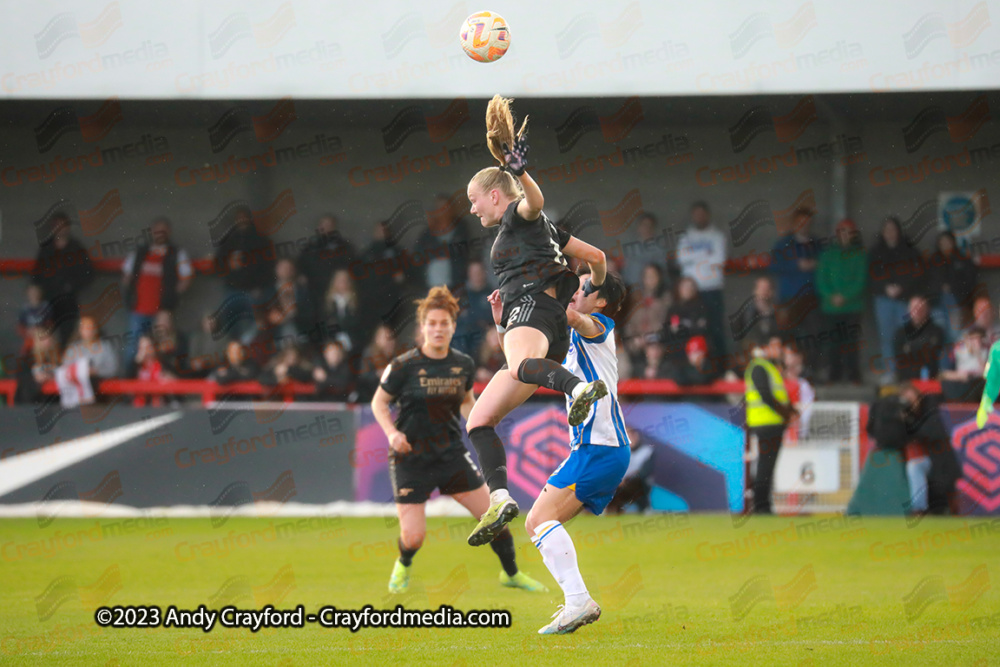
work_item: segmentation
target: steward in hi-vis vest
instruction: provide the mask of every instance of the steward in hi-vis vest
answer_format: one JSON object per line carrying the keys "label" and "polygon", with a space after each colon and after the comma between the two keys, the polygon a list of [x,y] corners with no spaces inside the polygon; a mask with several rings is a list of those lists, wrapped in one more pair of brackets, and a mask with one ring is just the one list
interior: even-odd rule
{"label": "steward in hi-vis vest", "polygon": [[774,336],[767,339],[766,344],[754,349],[754,358],[747,366],[745,373],[746,426],[748,431],[757,438],[759,455],[757,461],[757,468],[753,483],[753,513],[771,514],[771,492],[772,480],[786,425],[795,412],[790,404],[788,393],[777,364],[782,357],[783,347],[781,339]]}

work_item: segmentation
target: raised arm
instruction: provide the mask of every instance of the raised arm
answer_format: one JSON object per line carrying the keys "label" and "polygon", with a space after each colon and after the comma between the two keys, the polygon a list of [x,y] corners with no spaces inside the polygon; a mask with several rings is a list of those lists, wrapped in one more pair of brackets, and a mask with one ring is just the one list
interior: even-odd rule
{"label": "raised arm", "polygon": [[529,173],[525,171],[522,175],[518,176],[520,182],[524,191],[524,198],[518,203],[517,212],[520,217],[529,221],[533,221],[537,219],[541,213],[544,205],[544,197],[539,187]]}
{"label": "raised arm", "polygon": [[584,338],[594,338],[604,333],[604,326],[590,315],[585,315],[573,309],[567,309],[567,318],[569,326],[581,334]]}
{"label": "raised arm", "polygon": [[605,253],[598,248],[583,241],[576,237],[571,236],[570,239],[562,250],[564,254],[587,262],[591,271],[591,284],[595,287],[601,286],[604,282],[607,271],[607,263]]}

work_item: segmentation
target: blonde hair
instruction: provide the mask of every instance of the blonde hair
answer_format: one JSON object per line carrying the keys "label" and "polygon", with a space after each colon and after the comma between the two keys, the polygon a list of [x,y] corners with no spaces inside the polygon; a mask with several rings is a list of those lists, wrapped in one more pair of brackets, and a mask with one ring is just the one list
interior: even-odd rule
{"label": "blonde hair", "polygon": [[471,180],[487,192],[497,189],[509,198],[517,199],[523,196],[523,188],[516,177],[502,168],[507,164],[502,151],[503,143],[509,147],[525,133],[528,117],[524,118],[520,128],[515,135],[515,124],[510,105],[513,100],[496,94],[488,104],[486,113],[487,143],[490,152],[500,165],[499,167],[488,167],[478,172]]}
{"label": "blonde hair", "polygon": [[357,293],[354,281],[349,270],[342,268],[333,272],[326,293],[326,301],[328,304],[333,302],[338,293],[336,288],[337,278],[342,273],[347,276],[348,290],[348,303],[351,308],[357,308]]}
{"label": "blonde hair", "polygon": [[417,312],[417,318],[419,323],[423,324],[427,314],[430,310],[441,309],[448,312],[453,322],[457,321],[457,316],[460,310],[460,306],[458,301],[446,286],[435,286],[430,289],[426,297],[415,301],[418,305]]}
{"label": "blonde hair", "polygon": [[515,137],[515,125],[510,105],[513,100],[496,94],[488,104],[486,115],[487,137],[487,142],[490,152],[503,167],[507,164],[502,151],[503,143],[509,147],[513,146],[515,141],[524,135],[528,119],[526,116],[520,128]]}

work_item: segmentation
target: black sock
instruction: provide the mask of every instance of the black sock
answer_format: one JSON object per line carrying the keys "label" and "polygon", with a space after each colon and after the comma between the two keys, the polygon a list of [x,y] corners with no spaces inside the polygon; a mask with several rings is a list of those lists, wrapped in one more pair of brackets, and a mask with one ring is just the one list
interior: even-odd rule
{"label": "black sock", "polygon": [[508,528],[505,526],[501,532],[497,535],[491,543],[491,547],[500,559],[503,569],[508,576],[514,576],[518,571],[515,555],[515,548],[513,538]]}
{"label": "black sock", "polygon": [[488,487],[492,492],[498,489],[506,489],[508,483],[506,461],[506,455],[503,445],[494,428],[487,426],[480,426],[469,431],[469,437],[477,453],[480,466],[485,477]]}
{"label": "black sock", "polygon": [[523,360],[518,369],[518,379],[524,383],[538,385],[570,395],[575,387],[583,381],[560,364],[545,358],[532,358]]}
{"label": "black sock", "polygon": [[407,549],[404,544],[401,538],[398,541],[398,545],[400,553],[400,557],[399,559],[402,565],[409,567],[412,563],[413,556],[417,553],[419,547],[414,549]]}

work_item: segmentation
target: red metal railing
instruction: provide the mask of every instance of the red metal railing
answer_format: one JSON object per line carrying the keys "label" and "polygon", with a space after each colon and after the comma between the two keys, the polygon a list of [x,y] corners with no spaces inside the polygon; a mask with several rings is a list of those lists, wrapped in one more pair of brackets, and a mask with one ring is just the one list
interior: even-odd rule
{"label": "red metal railing", "polygon": [[[257,382],[244,382],[222,385],[210,380],[176,380],[163,383],[128,379],[108,379],[100,382],[97,388],[102,395],[186,395],[200,396],[204,405],[213,401],[221,394],[265,397],[288,401],[303,395],[315,395],[317,391],[315,385],[300,383],[286,383],[275,387],[265,386]],[[671,380],[655,380],[633,379],[620,382],[618,387],[619,395],[626,396],[657,395],[665,396],[688,395],[714,395],[739,394],[743,392],[743,383],[720,381],[710,385],[681,387]],[[6,395],[7,405],[13,405],[16,388],[16,380],[3,378],[0,382],[0,395]],[[42,389],[45,394],[57,394],[58,390],[54,382],[47,382]],[[478,395],[485,387],[485,383],[476,383],[474,390]],[[559,392],[540,388],[537,393],[555,395]]]}

